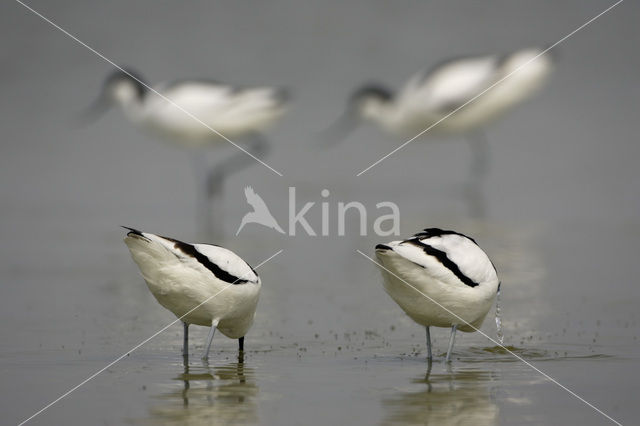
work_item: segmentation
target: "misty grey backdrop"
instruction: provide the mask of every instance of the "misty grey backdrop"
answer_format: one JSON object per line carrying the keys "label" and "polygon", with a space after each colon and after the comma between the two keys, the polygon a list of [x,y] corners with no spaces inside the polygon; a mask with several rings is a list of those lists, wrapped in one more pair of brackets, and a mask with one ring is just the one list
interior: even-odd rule
{"label": "misty grey backdrop", "polygon": [[[555,42],[609,6],[603,1],[384,2],[206,1],[170,2],[137,1],[83,2],[33,0],[28,4],[115,62],[138,70],[151,84],[181,78],[206,77],[241,85],[277,85],[290,87],[294,96],[290,113],[266,135],[274,146],[265,161],[284,174],[282,178],[257,163],[228,180],[222,202],[215,206],[225,224],[226,237],[218,241],[255,265],[282,248],[284,252],[260,269],[264,287],[254,327],[247,336],[245,365],[234,363],[236,342],[216,336],[211,364],[198,380],[184,374],[179,352],[181,327],[176,325],[35,419],[34,424],[200,423],[343,424],[454,422],[464,416],[475,424],[516,423],[603,423],[600,414],[504,353],[478,334],[458,336],[453,372],[438,363],[427,381],[423,330],[408,319],[383,291],[377,269],[354,250],[371,253],[380,236],[359,237],[353,217],[345,237],[336,236],[336,202],[361,201],[375,217],[375,203],[391,200],[399,205],[403,237],[429,226],[452,228],[473,235],[494,260],[503,282],[504,343],[617,420],[630,423],[638,416],[635,391],[638,378],[638,257],[640,181],[637,125],[640,93],[636,2],[625,2],[559,46],[557,69],[541,92],[488,129],[492,166],[483,190],[487,211],[483,218],[470,215],[463,191],[470,157],[463,139],[422,137],[359,177],[357,173],[402,143],[372,126],[363,126],[346,141],[327,151],[317,145],[317,133],[342,113],[349,93],[360,84],[377,80],[397,89],[412,73],[448,57],[476,53],[501,52]],[[194,220],[195,191],[188,152],[137,130],[116,110],[89,126],[78,126],[76,116],[93,101],[112,66],[14,1],[1,5],[0,75],[2,134],[0,148],[0,360],[3,424],[21,421],[175,318],[154,302],[121,240],[123,224],[189,241],[199,241]],[[307,218],[319,230],[321,190],[330,189],[332,237],[286,236],[249,224],[237,238],[233,235],[247,209],[243,188],[252,184],[282,225],[286,224],[288,187],[297,187],[298,203],[317,202]],[[233,146],[206,152],[212,164],[235,153]],[[446,331],[434,331],[437,354],[445,350]],[[194,328],[191,344],[200,348],[207,330]],[[491,313],[482,330],[496,334]]]}

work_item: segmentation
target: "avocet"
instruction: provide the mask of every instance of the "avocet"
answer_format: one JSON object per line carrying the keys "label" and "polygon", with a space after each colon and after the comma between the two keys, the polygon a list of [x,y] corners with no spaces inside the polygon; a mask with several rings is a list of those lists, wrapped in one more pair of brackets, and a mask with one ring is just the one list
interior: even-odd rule
{"label": "avocet", "polygon": [[432,359],[430,327],[451,327],[451,333],[445,362],[450,362],[456,331],[472,332],[478,330],[492,305],[500,284],[494,266],[486,254],[473,239],[457,232],[435,228],[429,228],[403,241],[395,241],[384,244],[378,244],[375,248],[377,258],[381,266],[385,290],[410,318],[426,328],[428,359]]}
{"label": "avocet", "polygon": [[184,329],[183,354],[188,355],[188,327],[192,324],[211,327],[202,358],[207,359],[216,329],[229,338],[238,339],[239,351],[243,351],[245,335],[253,323],[261,287],[261,280],[251,266],[230,250],[215,245],[187,243],[174,239],[140,231],[127,227],[128,232],[124,240],[150,291],[160,304],[174,314],[182,321]]}

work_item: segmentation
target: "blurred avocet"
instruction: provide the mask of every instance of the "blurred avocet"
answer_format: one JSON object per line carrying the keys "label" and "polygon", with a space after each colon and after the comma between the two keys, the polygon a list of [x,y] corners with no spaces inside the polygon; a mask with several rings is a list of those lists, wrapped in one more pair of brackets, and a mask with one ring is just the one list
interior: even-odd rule
{"label": "blurred avocet", "polygon": [[[211,80],[183,80],[157,85],[150,91],[144,80],[137,72],[128,70],[116,70],[106,79],[100,96],[93,107],[93,112],[101,112],[111,105],[118,105],[130,121],[163,136],[181,145],[189,147],[199,147],[222,141],[221,134],[228,138],[240,137],[265,130],[285,113],[288,96],[282,88],[266,87],[245,88],[232,86]],[[184,111],[196,116],[197,120]],[[162,94],[158,97],[154,92]]]}
{"label": "blurred avocet", "polygon": [[129,231],[124,239],[151,292],[160,304],[182,320],[184,328],[183,354],[188,355],[188,326],[192,324],[211,327],[202,358],[207,358],[216,328],[226,336],[239,341],[239,350],[243,352],[244,336],[252,325],[261,287],[261,281],[257,274],[245,261],[229,250],[218,246],[205,244],[192,244],[173,239],[139,231],[131,228],[125,228]]}
{"label": "blurred avocet", "polygon": [[382,266],[381,270],[384,281],[384,288],[391,297],[415,322],[426,327],[428,359],[432,358],[430,334],[430,326],[452,328],[445,362],[450,361],[456,330],[471,332],[479,328],[492,305],[500,284],[494,266],[486,254],[473,239],[454,231],[429,228],[403,241],[395,241],[385,244],[378,244],[375,249],[377,258]]}
{"label": "blurred avocet", "polygon": [[467,56],[444,61],[429,70],[416,73],[396,94],[381,84],[367,84],[355,91],[350,98],[345,115],[330,128],[327,133],[331,143],[345,138],[359,121],[372,121],[390,133],[403,138],[412,138],[428,129],[430,133],[461,134],[470,135],[474,159],[473,169],[476,175],[484,173],[486,166],[486,139],[481,129],[502,115],[514,106],[532,96],[547,79],[553,67],[552,57],[543,48],[526,48],[504,55]]}
{"label": "blurred avocet", "polygon": [[151,89],[137,72],[129,70],[116,70],[105,80],[100,96],[86,114],[87,118],[99,116],[112,105],[118,106],[129,121],[183,147],[195,149],[193,159],[199,190],[199,203],[199,212],[208,209],[208,202],[221,191],[225,177],[251,164],[256,161],[244,152],[238,153],[209,171],[199,148],[211,145],[223,145],[236,138],[244,140],[248,143],[247,151],[257,158],[264,156],[269,147],[262,133],[286,112],[288,95],[284,89],[272,87],[255,87],[249,88],[237,87],[210,80],[183,80],[158,85]]}

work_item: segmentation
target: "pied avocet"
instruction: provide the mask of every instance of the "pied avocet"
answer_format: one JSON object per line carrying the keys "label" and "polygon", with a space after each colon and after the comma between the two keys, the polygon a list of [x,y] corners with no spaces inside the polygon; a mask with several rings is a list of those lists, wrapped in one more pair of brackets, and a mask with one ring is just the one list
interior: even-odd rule
{"label": "pied avocet", "polygon": [[328,130],[329,138],[333,143],[343,139],[359,121],[372,121],[390,133],[403,138],[412,138],[428,129],[431,134],[468,134],[474,158],[471,171],[477,176],[486,172],[487,140],[481,129],[501,116],[514,106],[532,96],[547,79],[553,67],[552,56],[542,48],[526,48],[504,55],[481,55],[460,57],[443,61],[429,70],[416,73],[396,94],[382,84],[367,84],[356,90],[349,99],[346,114]]}
{"label": "pied avocet", "polygon": [[239,350],[243,352],[244,336],[252,325],[261,288],[261,280],[251,266],[230,250],[215,245],[187,243],[174,239],[140,231],[127,227],[128,233],[124,240],[141,272],[151,292],[161,305],[176,315],[184,324],[183,354],[188,355],[188,326],[192,324],[211,327],[205,346],[202,359],[207,358],[216,328],[226,336],[239,341]]}
{"label": "pied avocet", "polygon": [[198,80],[183,80],[161,84],[151,88],[136,71],[117,69],[105,79],[100,96],[86,114],[88,118],[100,115],[111,105],[119,106],[127,119],[140,127],[192,151],[198,189],[198,214],[206,219],[209,215],[204,213],[210,208],[208,204],[213,197],[221,191],[227,176],[251,164],[256,161],[245,152],[239,152],[210,170],[204,162],[201,148],[211,145],[224,145],[237,138],[247,142],[247,151],[257,158],[264,156],[268,149],[268,144],[262,132],[286,113],[289,97],[286,89],[273,87],[238,87],[204,79]]}
{"label": "pied avocet", "polygon": [[429,326],[442,327],[451,327],[450,339],[445,362],[450,361],[456,330],[471,332],[479,328],[492,305],[500,284],[494,266],[486,254],[473,239],[457,232],[435,228],[429,228],[405,240],[379,244],[375,247],[376,255],[380,263],[384,282],[384,288],[391,297],[415,322],[426,327],[428,359],[432,358]]}

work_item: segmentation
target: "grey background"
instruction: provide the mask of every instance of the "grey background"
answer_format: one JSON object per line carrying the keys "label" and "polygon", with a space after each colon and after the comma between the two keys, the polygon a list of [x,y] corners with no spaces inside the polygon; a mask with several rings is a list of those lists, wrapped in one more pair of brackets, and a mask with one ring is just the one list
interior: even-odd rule
{"label": "grey background", "polygon": [[[253,224],[232,238],[247,207],[242,189],[249,184],[264,198],[282,225],[287,221],[287,188],[295,185],[300,202],[321,201],[320,190],[329,188],[332,210],[339,201],[361,201],[374,213],[377,201],[394,201],[401,209],[401,234],[407,236],[427,226],[450,227],[474,236],[498,266],[504,289],[503,305],[506,345],[619,421],[630,424],[637,417],[638,343],[638,254],[640,186],[636,129],[639,108],[637,3],[625,2],[559,46],[559,63],[549,83],[537,96],[488,129],[493,164],[483,192],[488,211],[484,218],[470,217],[462,191],[469,162],[468,148],[461,138],[421,138],[358,178],[357,173],[401,143],[372,126],[363,126],[342,144],[328,151],[317,147],[317,133],[339,115],[350,92],[365,81],[378,80],[396,88],[414,72],[448,57],[473,53],[500,52],[555,42],[612,4],[598,1],[388,2],[150,2],[32,2],[28,4],[117,63],[137,69],[152,83],[179,78],[208,77],[240,85],[288,85],[295,95],[290,113],[268,134],[274,148],[265,161],[285,174],[281,178],[258,164],[233,176],[225,186],[224,204],[214,206],[222,214],[228,237],[219,242],[256,265],[281,248],[284,252],[260,270],[264,285],[255,325],[248,335],[245,365],[234,363],[236,343],[218,335],[209,367],[192,360],[196,376],[184,376],[179,350],[181,327],[174,326],[35,419],[33,424],[212,423],[316,424],[428,423],[602,423],[606,419],[475,333],[459,335],[452,370],[437,362],[426,381],[423,334],[382,291],[378,270],[354,250],[371,253],[380,236],[359,237],[353,224],[345,237],[287,237]],[[0,376],[2,422],[15,425],[174,319],[152,299],[121,241],[121,224],[192,241],[199,241],[194,222],[195,190],[188,153],[134,129],[117,110],[90,126],[81,127],[73,120],[94,99],[111,66],[15,2],[1,5],[0,74],[2,137],[0,156]],[[231,146],[206,153],[213,164],[236,152]],[[434,331],[437,355],[446,349],[446,330]],[[207,330],[195,329],[191,342],[199,350]],[[318,230],[320,209],[317,203],[308,219]],[[493,336],[495,328],[490,314],[482,329]]]}

